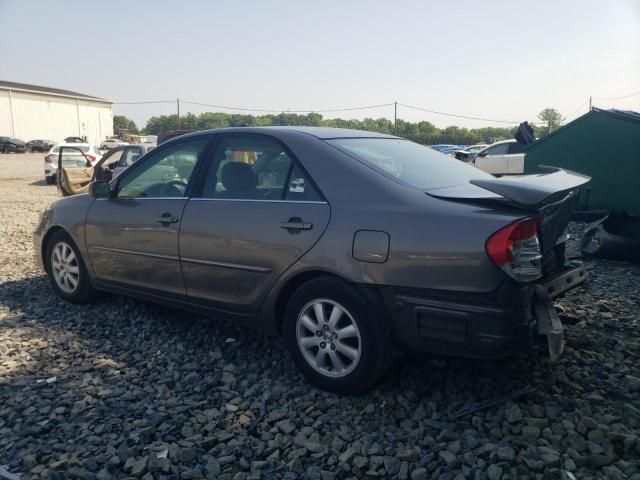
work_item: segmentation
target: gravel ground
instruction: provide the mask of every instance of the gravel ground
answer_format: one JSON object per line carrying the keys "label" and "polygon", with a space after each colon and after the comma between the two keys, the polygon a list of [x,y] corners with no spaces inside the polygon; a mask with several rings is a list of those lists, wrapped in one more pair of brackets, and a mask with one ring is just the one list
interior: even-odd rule
{"label": "gravel ground", "polygon": [[[383,384],[371,393],[356,397],[341,397],[318,390],[305,383],[289,359],[282,341],[232,324],[107,294],[89,306],[73,306],[58,299],[32,261],[31,233],[41,210],[56,197],[56,189],[42,182],[41,155],[0,155],[0,465],[27,478],[159,478],[186,479],[331,478],[473,479],[640,478],[640,337],[639,333],[640,267],[610,261],[589,261],[590,282],[558,303],[567,326],[567,350],[559,362],[552,366],[543,354],[523,354],[496,363],[412,356],[400,358]],[[534,392],[461,418],[454,416],[459,409],[530,384]]]}

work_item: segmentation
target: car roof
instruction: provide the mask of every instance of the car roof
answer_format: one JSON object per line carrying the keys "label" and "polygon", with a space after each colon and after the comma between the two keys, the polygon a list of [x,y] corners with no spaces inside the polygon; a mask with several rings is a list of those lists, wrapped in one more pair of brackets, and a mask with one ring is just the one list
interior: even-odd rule
{"label": "car roof", "polygon": [[264,133],[268,132],[272,133],[281,132],[295,132],[312,136],[321,139],[348,138],[401,138],[394,135],[353,129],[325,127],[297,126],[266,126],[264,127],[235,127],[197,131],[174,138],[178,138],[193,137],[205,134],[220,133]]}

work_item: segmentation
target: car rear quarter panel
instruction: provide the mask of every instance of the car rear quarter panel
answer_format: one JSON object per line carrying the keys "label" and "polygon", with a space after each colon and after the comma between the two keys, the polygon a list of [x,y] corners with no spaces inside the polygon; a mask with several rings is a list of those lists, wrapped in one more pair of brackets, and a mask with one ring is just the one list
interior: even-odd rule
{"label": "car rear quarter panel", "polygon": [[[309,142],[295,137],[285,140],[319,186],[331,206],[332,214],[330,224],[319,242],[281,278],[283,282],[300,271],[315,269],[331,272],[355,283],[426,289],[466,292],[491,292],[505,279],[504,273],[491,262],[485,251],[485,243],[489,236],[504,226],[524,216],[521,212],[509,209],[501,210],[433,198],[421,191],[394,181],[320,140]],[[388,260],[383,263],[356,261],[353,256],[353,241],[355,233],[360,230],[386,231],[390,236]]]}

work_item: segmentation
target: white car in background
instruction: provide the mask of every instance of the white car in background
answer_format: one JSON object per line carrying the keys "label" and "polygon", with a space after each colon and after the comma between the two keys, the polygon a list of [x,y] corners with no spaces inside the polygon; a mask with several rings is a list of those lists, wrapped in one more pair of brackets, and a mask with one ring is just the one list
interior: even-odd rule
{"label": "white car in background", "polygon": [[100,144],[100,149],[102,150],[106,150],[114,148],[121,146],[129,145],[129,143],[118,139],[107,139]]}
{"label": "white car in background", "polygon": [[507,140],[494,143],[476,154],[471,163],[476,167],[488,173],[495,175],[522,175],[524,172],[524,145],[514,140]]}
{"label": "white car in background", "polygon": [[76,149],[80,149],[82,153],[76,150],[69,150],[64,153],[63,162],[63,166],[86,166],[87,159],[93,167],[102,157],[97,146],[86,143],[64,143],[53,146],[44,157],[44,172],[46,183],[51,185],[56,183],[56,176],[58,165],[60,147],[71,147]]}

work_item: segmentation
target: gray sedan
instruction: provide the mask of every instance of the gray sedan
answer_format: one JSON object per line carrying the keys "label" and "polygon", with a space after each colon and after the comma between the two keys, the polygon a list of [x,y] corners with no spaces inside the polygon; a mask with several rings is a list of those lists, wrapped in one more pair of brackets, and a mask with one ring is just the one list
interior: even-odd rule
{"label": "gray sedan", "polygon": [[589,178],[557,169],[538,175],[498,179],[431,149],[397,137],[361,131],[305,127],[217,129],[181,136],[159,146],[110,182],[92,182],[88,194],[60,199],[48,208],[34,234],[35,258],[48,274],[55,293],[74,304],[88,301],[96,291],[110,291],[235,320],[283,336],[295,363],[309,380],[325,389],[354,393],[371,387],[385,374],[396,351],[407,350],[485,358],[501,357],[543,343],[555,359],[562,351],[562,325],[550,301],[587,278],[583,267],[566,262],[564,251],[567,223],[579,189]]}

